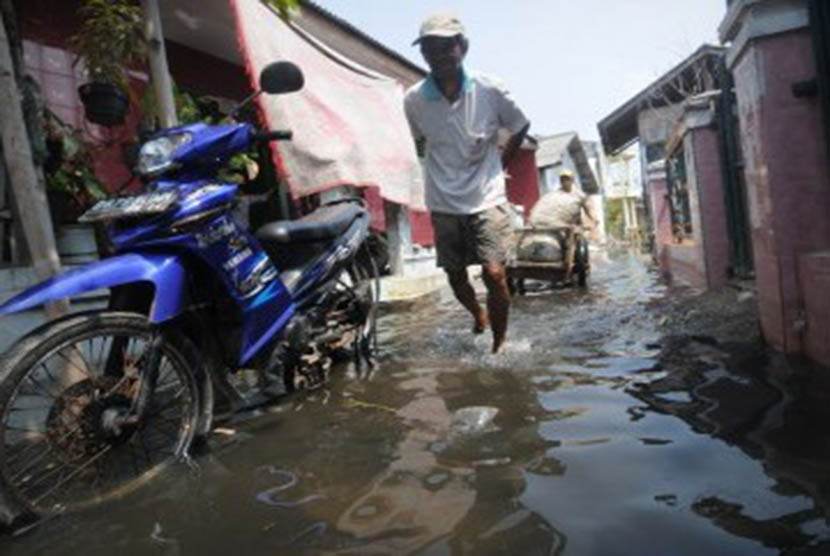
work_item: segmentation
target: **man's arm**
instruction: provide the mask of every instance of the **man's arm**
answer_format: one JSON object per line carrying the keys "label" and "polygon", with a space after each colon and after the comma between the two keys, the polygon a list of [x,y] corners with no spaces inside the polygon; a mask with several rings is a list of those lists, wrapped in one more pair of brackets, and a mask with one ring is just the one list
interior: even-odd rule
{"label": "man's arm", "polygon": [[581,202],[581,206],[584,211],[586,216],[590,222],[590,227],[594,228],[598,225],[598,220],[593,213],[593,209],[590,202],[588,196],[584,196]]}

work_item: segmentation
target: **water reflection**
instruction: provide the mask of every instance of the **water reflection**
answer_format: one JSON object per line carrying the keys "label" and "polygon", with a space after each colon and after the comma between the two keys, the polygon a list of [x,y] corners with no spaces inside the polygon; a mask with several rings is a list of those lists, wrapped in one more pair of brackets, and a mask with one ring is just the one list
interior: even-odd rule
{"label": "water reflection", "polygon": [[819,554],[830,542],[830,434],[825,427],[830,411],[820,373],[806,374],[784,361],[735,356],[717,346],[682,338],[659,344],[655,313],[644,310],[648,301],[665,293],[640,258],[625,256],[606,263],[598,261],[589,291],[559,290],[517,299],[512,315],[511,336],[503,354],[489,356],[487,339],[470,336],[467,318],[451,299],[382,317],[381,366],[371,381],[335,380],[327,392],[292,398],[270,411],[226,424],[193,468],[181,466],[127,500],[52,521],[21,538],[0,540],[2,554],[217,554],[221,553],[286,554],[772,554],[795,548]]}
{"label": "water reflection", "polygon": [[[781,549],[803,546],[823,546],[830,551],[827,519],[830,514],[830,435],[824,424],[830,416],[830,394],[824,370],[779,356],[770,358],[756,357],[735,361],[717,347],[685,339],[675,339],[669,367],[671,372],[662,379],[639,387],[631,393],[647,403],[650,409],[671,414],[682,419],[694,428],[737,447],[748,456],[763,463],[765,473],[774,481],[768,488],[783,497],[805,500],[803,504],[778,513],[754,516],[758,509],[723,496],[709,496],[697,499],[691,507],[695,513],[732,535],[755,540],[766,547]],[[686,386],[682,401],[669,395],[680,381]],[[685,359],[686,364],[678,365],[676,359]]]}

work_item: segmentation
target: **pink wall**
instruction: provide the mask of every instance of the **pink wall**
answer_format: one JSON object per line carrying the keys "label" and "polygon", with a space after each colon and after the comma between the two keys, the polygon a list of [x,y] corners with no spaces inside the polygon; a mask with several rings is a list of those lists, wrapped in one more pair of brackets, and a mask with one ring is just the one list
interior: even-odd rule
{"label": "pink wall", "polygon": [[[663,271],[672,281],[703,289],[720,287],[726,283],[729,263],[729,240],[726,223],[721,160],[717,130],[711,126],[689,128],[681,144],[687,163],[690,208],[692,212],[693,237],[678,243],[671,233],[670,215],[661,216],[658,246],[661,251],[660,262]],[[653,202],[657,207],[657,200],[653,197]],[[667,200],[665,210],[669,210]]]}
{"label": "pink wall", "polygon": [[707,288],[707,278],[705,270],[704,254],[703,249],[699,242],[684,244],[667,244],[663,245],[665,256],[665,267],[673,283],[679,283],[701,289]]}
{"label": "pink wall", "polygon": [[417,211],[410,209],[408,213],[411,227],[411,238],[413,243],[422,246],[431,246],[435,244],[434,235],[434,230],[431,222],[431,218],[428,211]]}
{"label": "pink wall", "polygon": [[701,221],[701,235],[703,242],[703,257],[705,261],[705,282],[708,288],[715,288],[726,284],[728,278],[729,256],[729,240],[726,217],[722,164],[717,131],[712,128],[698,128],[691,131],[694,153],[698,199]]}
{"label": "pink wall", "polygon": [[653,227],[655,234],[655,245],[659,246],[673,242],[670,205],[667,196],[667,185],[665,177],[650,179],[648,185],[651,202],[651,214]]}
{"label": "pink wall", "polygon": [[789,352],[801,351],[802,347],[798,325],[802,304],[797,271],[798,256],[830,247],[830,194],[819,98],[795,98],[791,91],[791,84],[815,77],[812,46],[808,30],[804,30],[758,39],[749,45],[734,67],[746,171],[761,323],[765,338],[776,348]]}
{"label": "pink wall", "polygon": [[509,177],[506,184],[508,200],[512,203],[523,206],[525,218],[529,216],[530,211],[540,197],[539,176],[536,164],[535,151],[528,149],[518,149],[507,170]]}
{"label": "pink wall", "polygon": [[[69,51],[59,47],[49,46],[30,40],[24,40],[24,56],[25,72],[33,77],[42,88],[44,105],[65,124],[82,131],[85,139],[92,147],[95,174],[113,191],[130,179],[131,173],[123,161],[122,145],[134,138],[140,117],[140,113],[135,102],[132,102],[124,125],[108,129],[86,121],[78,92],[78,86],[85,82],[85,78],[79,65],[75,65],[75,55]],[[135,97],[140,97],[146,83],[138,79],[131,79]]]}
{"label": "pink wall", "polygon": [[804,346],[806,354],[823,365],[830,366],[830,294],[830,250],[800,256],[799,273],[801,290],[803,294],[805,311],[804,332]]}
{"label": "pink wall", "polygon": [[654,232],[655,257],[661,269],[666,275],[670,277],[670,259],[667,245],[673,242],[670,207],[667,195],[667,183],[665,177],[656,178],[650,177],[648,183],[648,192],[650,199],[651,207],[652,228]]}
{"label": "pink wall", "polygon": [[[77,56],[70,50],[70,38],[77,30],[79,22],[76,12],[79,2],[75,0],[57,2],[46,0],[29,0],[18,7],[24,40],[24,68],[42,87],[45,105],[63,121],[83,131],[86,139],[93,145],[95,173],[112,191],[120,187],[132,175],[124,160],[123,150],[125,145],[135,140],[141,115],[136,101],[140,99],[148,80],[146,74],[141,78],[143,71],[133,72],[131,82],[133,90],[130,109],[125,125],[109,129],[89,123],[85,119],[77,88],[85,79],[81,64],[76,63]],[[168,41],[167,48],[171,71],[177,84],[187,89],[240,100],[248,94],[247,81],[242,68],[211,56]]]}

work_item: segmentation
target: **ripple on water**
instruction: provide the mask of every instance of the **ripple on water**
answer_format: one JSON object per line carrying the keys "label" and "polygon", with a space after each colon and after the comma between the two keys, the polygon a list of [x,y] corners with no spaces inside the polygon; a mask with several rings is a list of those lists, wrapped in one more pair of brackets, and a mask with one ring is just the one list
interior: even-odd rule
{"label": "ripple on water", "polygon": [[596,374],[602,376],[612,376],[629,375],[642,372],[650,372],[656,370],[659,365],[654,359],[617,357],[607,357],[603,358],[597,358],[586,361],[584,365],[589,369],[592,374]]}
{"label": "ripple on water", "polygon": [[[662,291],[640,258],[631,256],[610,264],[599,260],[588,291],[554,291],[516,300],[511,316],[510,339],[502,355],[489,356],[490,336],[472,336],[469,318],[455,301],[381,317],[381,366],[371,380],[331,381],[331,398],[299,397],[304,407],[238,424],[250,438],[200,459],[201,476],[164,474],[152,497],[146,491],[106,509],[56,519],[8,545],[0,538],[0,553],[11,556],[43,553],[108,555],[114,552],[160,552],[149,537],[156,522],[164,524],[159,539],[176,538],[183,553],[376,554],[418,553],[607,554],[777,554],[776,539],[786,538],[799,548],[830,539],[821,504],[826,500],[826,461],[808,457],[826,437],[820,425],[811,431],[802,420],[806,407],[783,400],[752,420],[753,435],[747,442],[702,434],[699,419],[658,411],[631,385],[668,376],[666,371],[637,372],[653,364],[654,320],[642,316],[644,302]],[[453,417],[460,409],[498,407],[498,414],[481,433],[453,436]],[[688,400],[687,392],[654,393],[679,407]],[[703,374],[709,384],[730,371],[723,367]],[[803,481],[805,467],[824,480]]]}

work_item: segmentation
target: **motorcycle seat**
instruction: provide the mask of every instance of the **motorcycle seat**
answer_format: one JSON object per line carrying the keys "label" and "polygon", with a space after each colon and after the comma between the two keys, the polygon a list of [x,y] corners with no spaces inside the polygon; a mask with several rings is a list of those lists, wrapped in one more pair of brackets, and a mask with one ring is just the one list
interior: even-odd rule
{"label": "motorcycle seat", "polygon": [[359,205],[349,202],[338,203],[338,204],[323,206],[297,220],[289,220],[277,221],[266,224],[257,230],[255,236],[261,241],[265,243],[290,244],[295,243],[312,243],[335,239],[347,230],[350,225],[362,214],[363,210]]}

